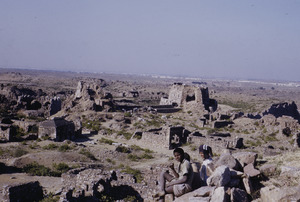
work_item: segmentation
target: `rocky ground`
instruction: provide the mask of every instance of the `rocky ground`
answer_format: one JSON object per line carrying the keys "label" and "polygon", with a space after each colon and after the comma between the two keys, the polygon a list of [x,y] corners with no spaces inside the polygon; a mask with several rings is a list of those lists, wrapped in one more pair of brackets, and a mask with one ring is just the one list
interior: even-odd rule
{"label": "rocky ground", "polygon": [[[203,137],[192,137],[191,140],[181,146],[191,157],[191,162],[202,163],[197,150],[200,144],[209,144],[213,149],[215,162],[229,154],[239,161],[237,154],[243,152],[248,152],[256,154],[253,166],[259,173],[247,178],[252,182],[252,191],[248,191],[244,188],[247,200],[265,201],[297,198],[300,170],[299,161],[300,157],[298,141],[299,135],[299,120],[289,116],[273,118],[266,115],[258,118],[252,118],[257,115],[261,115],[274,104],[287,102],[290,106],[292,102],[299,106],[300,102],[300,92],[299,83],[294,85],[286,82],[244,82],[204,79],[194,80],[182,78],[157,78],[145,76],[65,73],[17,70],[13,71],[1,69],[0,73],[1,93],[1,123],[6,125],[7,119],[19,121],[34,121],[38,124],[44,120],[56,117],[64,117],[71,120],[75,117],[79,117],[82,124],[82,135],[77,135],[75,139],[58,142],[44,138],[36,138],[32,140],[4,141],[0,144],[0,181],[1,189],[0,200],[7,200],[6,194],[9,187],[17,186],[38,180],[43,191],[43,197],[54,200],[62,200],[73,186],[73,200],[123,200],[127,201],[138,200],[153,201],[152,194],[158,190],[157,179],[159,172],[173,161],[172,150],[163,144],[155,144],[155,137],[149,142],[132,135],[138,132],[147,132],[170,126],[181,126],[192,133],[198,132]],[[142,110],[125,112],[111,107],[104,107],[100,111],[88,109],[90,100],[81,101],[73,98],[79,81],[88,81],[92,79],[103,79],[101,94],[110,93],[115,101],[122,104],[145,106],[158,105],[161,97],[168,95],[170,87],[174,82],[180,82],[191,85],[195,82],[204,81],[209,90],[210,96],[218,102],[218,109],[211,114],[213,120],[209,120],[205,126],[199,124],[199,119],[204,115],[188,111],[181,110],[173,113],[156,113],[152,111]],[[235,187],[241,189],[240,185],[236,186],[223,185],[218,186],[212,182],[213,189],[196,191],[179,200],[217,200],[216,197],[224,195],[224,200],[234,196]],[[40,92],[41,96],[36,95],[36,100],[42,104],[37,113],[43,109],[43,115],[38,115],[34,118],[28,115],[28,104],[16,105],[18,98],[15,91],[7,90],[14,86],[23,91],[18,96],[25,93],[24,89],[30,89],[34,92]],[[112,169],[116,172],[119,177],[112,185],[119,188],[119,192],[104,192],[106,184],[102,188],[98,188],[98,195],[89,192],[87,187],[94,175],[99,177],[98,181],[109,181]],[[50,117],[49,106],[44,103],[56,96],[60,96],[62,101],[62,110]],[[226,121],[231,121],[229,125],[219,128],[213,128],[214,121],[219,120],[220,115],[227,115]],[[240,148],[235,146],[236,140],[243,138],[243,144]],[[130,96],[130,91],[139,91],[139,97]],[[246,173],[246,164],[237,170]],[[279,190],[283,190],[290,195],[278,194]],[[74,174],[77,182],[70,180]],[[35,105],[31,103],[31,112]],[[233,114],[241,114],[234,118]],[[79,191],[85,189],[85,194]],[[119,193],[126,192],[127,196]],[[81,180],[80,172],[83,176]]]}

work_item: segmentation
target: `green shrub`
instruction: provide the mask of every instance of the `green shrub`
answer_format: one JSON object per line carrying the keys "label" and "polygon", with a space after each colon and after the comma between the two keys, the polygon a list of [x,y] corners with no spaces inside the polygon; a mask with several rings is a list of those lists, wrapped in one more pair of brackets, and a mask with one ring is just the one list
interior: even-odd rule
{"label": "green shrub", "polygon": [[42,176],[58,176],[56,175],[51,170],[51,169],[46,167],[42,165],[40,165],[36,162],[33,162],[33,163],[26,165],[23,169],[23,171],[31,175]]}
{"label": "green shrub", "polygon": [[30,150],[31,149],[35,149],[39,148],[39,146],[35,141],[33,144],[29,145]]}
{"label": "green shrub", "polygon": [[57,149],[61,152],[65,152],[72,149],[68,144],[63,144],[65,145],[62,145]]}
{"label": "green shrub", "polygon": [[129,154],[128,156],[128,160],[129,159],[132,161],[138,161],[142,158],[137,155],[133,154]]}
{"label": "green shrub", "polygon": [[124,115],[124,117],[132,117],[132,114],[129,112],[125,112]]}
{"label": "green shrub", "polygon": [[130,153],[131,152],[130,149],[124,146],[117,146],[116,150],[117,152],[126,153]]}
{"label": "green shrub", "polygon": [[89,151],[85,149],[81,149],[79,153],[80,154],[81,154],[92,160],[97,160],[95,156]]}
{"label": "green shrub", "polygon": [[59,200],[59,196],[53,196],[53,194],[51,194],[45,197],[45,198],[40,201],[41,202],[58,202]]}
{"label": "green shrub", "polygon": [[112,164],[115,165],[117,163],[115,161],[110,159],[111,158],[107,158],[106,160],[107,162]]}
{"label": "green shrub", "polygon": [[151,155],[147,153],[144,153],[141,157],[141,158],[146,159],[152,159],[155,158]]}
{"label": "green shrub", "polygon": [[136,169],[133,169],[128,166],[127,166],[121,171],[128,174],[131,174],[136,178],[137,182],[138,183],[142,182],[143,179],[141,171]]}
{"label": "green shrub", "polygon": [[101,126],[101,124],[99,120],[90,120],[84,119],[82,123],[82,127],[86,128],[87,129],[95,131],[99,131]]}
{"label": "green shrub", "polygon": [[15,157],[20,157],[28,153],[27,151],[22,148],[18,147],[12,152],[12,156]]}
{"label": "green shrub", "polygon": [[58,146],[56,144],[52,143],[51,143],[47,145],[42,147],[43,149],[48,150],[54,150],[58,148]]}
{"label": "green shrub", "polygon": [[114,141],[104,138],[102,138],[98,141],[101,143],[112,145],[114,142]]}
{"label": "green shrub", "polygon": [[58,164],[54,163],[53,166],[53,167],[57,172],[61,174],[66,172],[71,169],[68,165],[64,163],[60,163]]}
{"label": "green shrub", "polygon": [[123,135],[125,138],[126,139],[128,140],[131,139],[131,138],[133,134],[125,131],[123,130],[120,131],[116,134],[119,136]]}

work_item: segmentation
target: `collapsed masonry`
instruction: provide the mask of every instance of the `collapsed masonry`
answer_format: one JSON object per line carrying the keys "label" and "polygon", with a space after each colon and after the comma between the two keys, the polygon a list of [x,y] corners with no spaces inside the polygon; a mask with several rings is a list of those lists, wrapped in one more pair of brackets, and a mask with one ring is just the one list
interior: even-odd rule
{"label": "collapsed masonry", "polygon": [[191,86],[180,83],[174,83],[171,88],[169,92],[169,96],[166,98],[167,97],[162,97],[160,103],[160,105],[171,105],[175,106],[182,107],[184,111],[201,112],[207,111],[212,112],[216,110],[217,108],[217,101],[213,99],[210,99],[209,96],[208,88],[206,87]]}
{"label": "collapsed masonry", "polygon": [[75,125],[73,121],[69,121],[65,120],[62,118],[55,118],[52,120],[48,120],[40,123],[39,128],[39,132],[38,137],[42,139],[44,138],[48,138],[52,139],[56,141],[62,141],[67,139],[71,140],[75,138]]}
{"label": "collapsed masonry", "polygon": [[84,81],[79,81],[77,87],[72,103],[72,107],[76,106],[76,105],[80,106],[82,110],[88,110],[101,111],[103,110],[110,111],[113,109],[114,105],[112,101],[112,97],[110,93],[106,93],[102,90],[106,85],[105,81],[101,79],[95,79],[93,80],[88,82]]}

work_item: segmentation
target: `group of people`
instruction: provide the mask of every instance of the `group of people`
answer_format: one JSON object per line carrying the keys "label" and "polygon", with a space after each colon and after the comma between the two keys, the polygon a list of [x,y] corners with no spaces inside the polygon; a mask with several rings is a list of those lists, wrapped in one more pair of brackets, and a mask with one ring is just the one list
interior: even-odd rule
{"label": "group of people", "polygon": [[[173,153],[175,160],[179,162],[177,169],[174,168],[174,163],[169,166],[170,170],[164,171],[161,173],[159,179],[160,191],[153,196],[155,198],[159,197],[160,201],[163,201],[165,195],[171,193],[172,193],[176,196],[180,196],[188,192],[192,191],[192,185],[194,177],[194,173],[190,162],[189,155],[188,157],[182,148],[175,148]],[[207,179],[213,171],[212,156],[213,156],[211,147],[207,145],[201,145],[199,148],[199,153],[203,161],[199,172],[200,176],[201,184],[206,187],[207,184]]]}

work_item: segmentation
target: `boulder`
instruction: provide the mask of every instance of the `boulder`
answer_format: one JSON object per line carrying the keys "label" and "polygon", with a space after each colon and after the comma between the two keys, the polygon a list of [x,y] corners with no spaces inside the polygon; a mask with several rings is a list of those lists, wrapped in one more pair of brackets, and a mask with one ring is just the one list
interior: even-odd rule
{"label": "boulder", "polygon": [[276,164],[265,164],[259,168],[260,172],[265,176],[268,177],[274,175],[276,170],[277,166]]}
{"label": "boulder", "polygon": [[253,187],[251,181],[249,177],[245,177],[244,179],[243,177],[243,183],[246,191],[249,195],[253,193]]}
{"label": "boulder", "polygon": [[215,171],[213,173],[207,180],[207,184],[210,186],[216,186],[218,187],[225,186],[229,183],[231,179],[231,175],[230,170],[227,166],[223,165],[218,167],[217,167]]}
{"label": "boulder", "polygon": [[294,187],[280,187],[280,188],[272,186],[268,186],[270,187],[265,187],[260,190],[261,200],[263,202],[268,202],[273,201],[271,202],[290,201],[299,201],[300,199],[300,186]]}
{"label": "boulder", "polygon": [[224,165],[230,168],[230,169],[239,170],[240,166],[238,161],[237,163],[237,161],[232,155],[228,154],[222,154],[218,161],[215,164],[216,167],[218,167],[222,165]]}
{"label": "boulder", "polygon": [[256,165],[256,161],[258,154],[253,152],[238,152],[233,154],[233,157],[239,161],[239,162],[243,167],[251,163],[254,165]]}
{"label": "boulder", "polygon": [[247,194],[244,190],[237,188],[232,188],[231,191],[231,202],[248,202]]}
{"label": "boulder", "polygon": [[212,194],[210,202],[225,202],[229,201],[229,197],[226,193],[225,187],[219,187],[215,189]]}
{"label": "boulder", "polygon": [[213,191],[214,191],[215,187],[207,186],[203,186],[191,192],[185,194],[181,196],[176,198],[175,201],[176,202],[189,201],[206,202],[210,201],[210,197],[209,197]]}
{"label": "boulder", "polygon": [[244,173],[249,176],[252,177],[256,176],[260,174],[260,171],[254,168],[254,165],[251,163],[247,165],[244,167]]}

